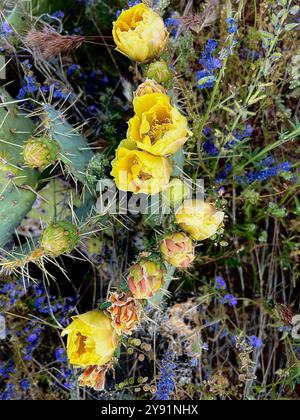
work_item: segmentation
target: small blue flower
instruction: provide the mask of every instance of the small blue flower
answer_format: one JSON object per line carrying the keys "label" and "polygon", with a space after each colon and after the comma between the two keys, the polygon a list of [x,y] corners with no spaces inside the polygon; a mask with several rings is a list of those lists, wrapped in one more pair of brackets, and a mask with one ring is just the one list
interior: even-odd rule
{"label": "small blue flower", "polygon": [[57,361],[62,363],[67,362],[68,358],[67,357],[66,352],[64,348],[59,348],[55,350],[55,356]]}
{"label": "small blue flower", "polygon": [[227,18],[226,22],[227,24],[229,34],[233,34],[237,33],[238,29],[237,21],[233,18]]}
{"label": "small blue flower", "polygon": [[20,381],[20,385],[23,390],[26,391],[30,389],[30,385],[31,385],[29,380],[25,379],[24,379]]}
{"label": "small blue flower", "polygon": [[258,349],[262,347],[263,345],[263,343],[261,339],[254,335],[253,334],[250,338],[251,345],[255,348]]}
{"label": "small blue flower", "polygon": [[175,15],[176,17],[175,13],[172,13],[171,17],[166,19],[165,22],[165,24],[167,28],[173,28],[171,27],[175,28],[178,27],[180,23],[179,19],[176,18]]}
{"label": "small blue flower", "polygon": [[207,351],[209,351],[209,344],[207,343],[203,343],[202,348],[202,350]]}
{"label": "small blue flower", "polygon": [[128,5],[129,9],[131,7],[133,7],[141,3],[141,1],[137,0],[130,0],[128,1]]}
{"label": "small blue flower", "polygon": [[228,305],[233,307],[237,305],[238,303],[238,301],[236,297],[235,298],[232,294],[228,294],[219,302],[222,304],[228,304]]}
{"label": "small blue flower", "polygon": [[218,58],[215,55],[218,44],[217,40],[209,39],[205,47],[204,52],[202,52],[201,58],[199,62],[204,68],[204,70],[198,71],[197,74],[198,85],[201,90],[207,88],[211,88],[214,86],[217,79],[215,72],[221,68],[222,68],[222,61]]}
{"label": "small blue flower", "polygon": [[67,71],[67,75],[70,76],[78,75],[79,74],[81,70],[81,66],[76,64],[72,64],[68,66]]}
{"label": "small blue flower", "polygon": [[216,280],[216,289],[220,290],[224,290],[228,288],[227,287],[226,283],[222,277],[218,276],[215,280]]}
{"label": "small blue flower", "polygon": [[257,163],[257,167],[258,165],[259,170],[251,171],[247,172],[243,177],[238,177],[238,182],[241,184],[252,184],[257,181],[267,181],[280,175],[284,173],[291,173],[292,167],[291,162],[287,161],[281,164],[277,164],[273,157],[271,156]]}
{"label": "small blue flower", "polygon": [[59,10],[53,13],[52,14],[51,16],[53,17],[61,20],[64,19],[65,15],[65,13],[63,11]]}
{"label": "small blue flower", "polygon": [[175,373],[176,365],[173,360],[174,356],[172,352],[168,352],[163,360],[162,359],[161,365],[160,380],[159,380],[157,392],[155,398],[157,400],[170,400],[170,394],[174,391],[175,387]]}
{"label": "small blue flower", "polygon": [[0,23],[0,35],[5,38],[7,38],[12,32],[13,34],[13,31],[9,24],[7,22],[4,22]]}
{"label": "small blue flower", "polygon": [[38,339],[38,338],[37,334],[34,333],[30,335],[29,336],[27,339],[28,342],[31,343],[35,343]]}

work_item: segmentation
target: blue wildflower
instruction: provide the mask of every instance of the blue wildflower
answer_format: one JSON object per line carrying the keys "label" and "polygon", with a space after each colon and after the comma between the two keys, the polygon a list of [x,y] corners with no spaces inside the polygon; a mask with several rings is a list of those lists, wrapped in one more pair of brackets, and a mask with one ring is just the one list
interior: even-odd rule
{"label": "blue wildflower", "polygon": [[224,290],[228,288],[227,287],[226,283],[222,277],[218,276],[217,276],[215,280],[216,282],[216,289],[220,290]]}
{"label": "blue wildflower", "polygon": [[5,38],[7,38],[12,32],[13,34],[13,31],[9,24],[7,22],[3,22],[1,23],[0,24],[0,36],[1,36]]}
{"label": "blue wildflower", "polygon": [[174,391],[175,387],[175,373],[176,365],[173,360],[174,356],[172,352],[168,352],[164,358],[161,363],[161,369],[157,392],[155,398],[157,400],[170,400],[170,394]]}
{"label": "blue wildflower", "polygon": [[65,13],[63,11],[59,10],[57,11],[54,12],[54,14],[53,12],[51,16],[53,17],[61,20],[64,19],[65,15]]}
{"label": "blue wildflower", "polygon": [[233,34],[237,33],[238,29],[238,25],[236,20],[233,18],[227,18],[227,20],[226,21],[229,34]]}
{"label": "blue wildflower", "polygon": [[236,297],[235,298],[232,294],[228,294],[219,302],[222,304],[227,304],[232,307],[237,305],[238,301]]}
{"label": "blue wildflower", "polygon": [[67,75],[70,76],[78,75],[79,74],[81,70],[81,66],[76,64],[72,64],[68,66],[67,71]]}
{"label": "blue wildflower", "polygon": [[28,96],[30,96],[39,90],[39,85],[34,76],[31,70],[32,65],[30,64],[28,60],[25,61],[21,63],[25,75],[23,79],[21,88],[17,96],[17,99],[24,99]]}
{"label": "blue wildflower", "polygon": [[283,173],[290,173],[292,169],[292,165],[289,161],[279,164],[278,165],[272,156],[271,156],[259,162],[258,161],[258,166],[259,170],[252,171],[248,171],[243,177],[238,177],[238,182],[241,184],[245,183],[252,184],[257,181],[267,181],[278,176]]}
{"label": "blue wildflower", "polygon": [[29,380],[25,379],[24,379],[20,381],[20,385],[23,390],[26,391],[30,389],[30,385],[31,385]]}
{"label": "blue wildflower", "polygon": [[31,343],[35,343],[38,339],[38,338],[37,334],[34,333],[30,335],[27,339],[28,342]]}
{"label": "blue wildflower", "polygon": [[216,178],[216,183],[222,183],[226,181],[228,177],[231,173],[232,169],[232,165],[230,163],[226,163],[223,169]]}
{"label": "blue wildflower", "polygon": [[174,13],[172,13],[171,17],[166,19],[165,22],[166,27],[169,28],[173,28],[171,27],[175,28],[178,27],[180,23],[179,18],[178,20],[175,16],[177,15]]}
{"label": "blue wildflower", "polygon": [[67,357],[66,352],[64,348],[57,348],[55,351],[55,356],[57,361],[62,363],[67,362],[68,358]]}
{"label": "blue wildflower", "polygon": [[199,62],[204,68],[204,70],[198,71],[197,74],[198,85],[200,89],[211,88],[214,86],[217,79],[217,77],[214,72],[222,67],[222,61],[214,55],[216,51],[218,44],[216,40],[210,39],[207,43],[203,52],[201,58]]}
{"label": "blue wildflower", "polygon": [[209,344],[207,343],[203,343],[202,348],[202,350],[207,351],[209,351]]}
{"label": "blue wildflower", "polygon": [[131,7],[133,7],[141,3],[141,1],[137,0],[130,0],[128,1],[128,5],[129,9]]}
{"label": "blue wildflower", "polygon": [[254,335],[253,334],[250,338],[250,342],[253,347],[257,349],[261,348],[263,345],[263,343],[261,339]]}

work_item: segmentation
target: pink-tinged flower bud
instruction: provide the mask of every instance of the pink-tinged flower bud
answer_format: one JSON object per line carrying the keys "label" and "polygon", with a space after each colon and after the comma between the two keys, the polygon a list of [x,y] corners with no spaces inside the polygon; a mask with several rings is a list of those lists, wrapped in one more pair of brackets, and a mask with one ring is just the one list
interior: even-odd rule
{"label": "pink-tinged flower bud", "polygon": [[130,268],[128,278],[128,286],[131,292],[136,299],[148,299],[154,296],[155,293],[159,291],[163,284],[164,280],[164,272],[161,266],[157,263],[144,259]]}
{"label": "pink-tinged flower bud", "polygon": [[194,247],[192,240],[183,232],[178,232],[166,236],[161,243],[161,253],[165,261],[174,267],[187,269],[191,265],[195,258]]}

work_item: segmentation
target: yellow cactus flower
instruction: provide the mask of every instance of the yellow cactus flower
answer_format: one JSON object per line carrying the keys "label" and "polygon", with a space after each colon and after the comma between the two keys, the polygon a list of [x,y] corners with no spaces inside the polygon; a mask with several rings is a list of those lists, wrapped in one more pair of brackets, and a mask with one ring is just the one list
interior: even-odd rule
{"label": "yellow cactus flower", "polygon": [[161,266],[154,262],[147,260],[141,260],[140,262],[134,265],[129,269],[128,282],[128,286],[131,292],[136,299],[148,299],[152,297],[159,291],[163,284],[164,280],[164,272]]}
{"label": "yellow cactus flower", "polygon": [[167,158],[154,156],[146,152],[134,150],[130,150],[121,146],[117,149],[116,158],[112,163],[112,170],[111,174],[114,178],[117,186],[119,190],[132,192],[136,194],[141,193],[153,195],[157,194],[167,188],[173,169],[172,165]]}
{"label": "yellow cactus flower", "polygon": [[160,250],[161,248],[161,253],[165,261],[175,267],[179,268],[183,268],[187,269],[195,259],[194,246],[192,241],[185,233],[181,232],[175,232],[177,233],[170,234],[166,236],[161,243]]}
{"label": "yellow cactus flower", "polygon": [[182,115],[177,108],[172,106],[170,102],[170,98],[166,95],[162,93],[153,93],[140,96],[136,96],[134,100],[134,106],[135,116],[129,122],[129,127],[127,135],[128,140],[136,143],[136,147],[154,155],[163,156],[175,154],[186,142],[192,134],[188,127],[187,119]]}
{"label": "yellow cactus flower", "polygon": [[158,14],[144,4],[141,3],[121,13],[117,20],[113,25],[113,37],[117,46],[117,50],[127,56],[131,59],[138,62],[145,62],[157,58],[162,54],[166,47],[169,39],[169,34],[166,28],[163,20]]}
{"label": "yellow cactus flower", "polygon": [[189,234],[194,240],[201,241],[209,238],[216,234],[221,225],[223,224],[225,213],[217,210],[213,204],[205,202],[201,200],[192,199],[190,200],[186,200],[176,213],[176,220],[180,227]]}
{"label": "yellow cactus flower", "polygon": [[67,350],[68,356],[71,364],[79,367],[102,366],[109,362],[113,357],[119,343],[118,335],[116,333],[111,323],[111,319],[101,311],[96,310],[77,316],[73,317],[73,322],[62,332],[62,336],[68,335]]}

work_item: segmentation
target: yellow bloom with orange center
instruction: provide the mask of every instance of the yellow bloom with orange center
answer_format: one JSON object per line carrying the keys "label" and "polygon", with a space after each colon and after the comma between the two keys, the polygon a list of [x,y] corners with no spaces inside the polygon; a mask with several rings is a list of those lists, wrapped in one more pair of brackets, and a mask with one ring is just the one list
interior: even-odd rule
{"label": "yellow bloom with orange center", "polygon": [[164,280],[164,272],[161,266],[154,262],[147,260],[142,260],[133,266],[129,269],[128,280],[128,286],[131,292],[136,299],[148,299],[152,297],[159,291],[163,284]]}
{"label": "yellow bloom with orange center", "polygon": [[130,150],[121,145],[116,152],[116,157],[112,164],[112,170],[111,174],[114,178],[117,186],[119,190],[132,192],[136,194],[141,193],[153,195],[165,190],[168,186],[173,169],[172,165],[167,158],[155,156],[145,152],[136,150]]}
{"label": "yellow bloom with orange center", "polygon": [[73,317],[73,322],[62,332],[62,336],[68,335],[67,347],[67,351],[70,363],[76,366],[85,368],[93,365],[98,366],[103,366],[112,359],[119,343],[119,339],[111,323],[111,320],[103,311],[96,310],[77,316]]}
{"label": "yellow bloom with orange center", "polygon": [[183,230],[189,234],[194,240],[201,241],[209,238],[216,234],[218,230],[223,224],[225,213],[217,210],[213,204],[200,200],[193,199],[189,200],[186,200],[176,213],[176,221]]}
{"label": "yellow bloom with orange center", "polygon": [[170,101],[170,97],[162,93],[151,93],[140,96],[136,96],[133,103],[134,105],[135,116],[129,122],[127,137],[132,143],[135,143],[137,148],[158,156],[163,156],[175,154],[186,142],[192,134],[188,127],[187,119],[181,114],[177,108],[172,106]]}
{"label": "yellow bloom with orange center", "polygon": [[130,335],[137,327],[141,319],[142,305],[132,297],[127,295],[123,293],[120,295],[117,293],[112,293],[110,296],[108,301],[112,305],[107,309],[112,318],[112,324],[118,335],[122,335],[124,333]]}
{"label": "yellow bloom with orange center", "polygon": [[121,13],[117,20],[113,25],[113,37],[117,46],[117,50],[127,56],[134,61],[143,62],[157,58],[162,54],[166,47],[169,39],[169,34],[166,28],[163,20],[158,14],[144,4],[141,3]]}
{"label": "yellow bloom with orange center", "polygon": [[180,268],[188,268],[194,260],[195,258],[194,246],[192,241],[185,233],[181,232],[175,232],[177,233],[170,234],[166,236],[161,243],[160,249],[163,259],[168,263],[175,267]]}

